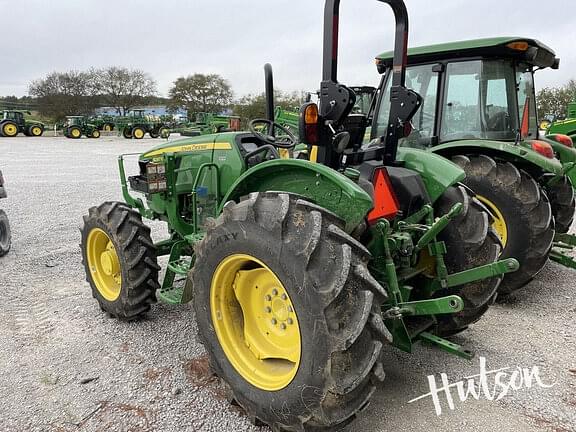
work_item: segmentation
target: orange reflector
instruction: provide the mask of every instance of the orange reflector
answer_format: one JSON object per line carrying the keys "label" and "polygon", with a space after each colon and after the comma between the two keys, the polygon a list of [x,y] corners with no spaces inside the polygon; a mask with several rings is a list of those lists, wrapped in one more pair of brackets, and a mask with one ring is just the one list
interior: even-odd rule
{"label": "orange reflector", "polygon": [[530,107],[530,97],[527,97],[525,101],[522,119],[521,122],[521,137],[524,138],[528,137],[529,133],[529,128],[530,110],[529,105]]}
{"label": "orange reflector", "polygon": [[380,219],[393,219],[398,214],[399,210],[397,199],[395,195],[387,172],[385,168],[376,169],[373,180],[374,190],[374,207],[368,215],[368,222],[371,224],[375,223]]}
{"label": "orange reflector", "polygon": [[552,146],[546,142],[538,140],[535,140],[531,142],[531,146],[533,150],[545,157],[550,159],[554,158],[554,152]]}
{"label": "orange reflector", "polygon": [[311,104],[306,107],[304,116],[306,125],[317,124],[318,120],[318,106],[315,104]]}
{"label": "orange reflector", "polygon": [[519,41],[515,42],[512,42],[506,45],[509,48],[518,51],[526,51],[529,47],[529,46],[528,42],[524,41]]}
{"label": "orange reflector", "polygon": [[573,141],[571,137],[567,135],[561,134],[555,134],[549,137],[551,138],[567,147],[572,148],[574,147]]}

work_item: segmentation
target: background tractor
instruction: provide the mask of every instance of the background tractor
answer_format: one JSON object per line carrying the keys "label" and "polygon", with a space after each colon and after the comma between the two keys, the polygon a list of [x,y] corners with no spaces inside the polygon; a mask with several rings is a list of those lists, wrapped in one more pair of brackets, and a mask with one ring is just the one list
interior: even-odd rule
{"label": "background tractor", "polygon": [[188,125],[184,128],[181,128],[179,131],[182,136],[197,136],[222,132],[239,131],[240,129],[240,117],[235,116],[221,115],[210,113],[201,112],[195,114],[195,120],[192,124]]}
{"label": "background tractor", "polygon": [[[41,136],[44,131],[44,124],[40,122],[26,119],[23,111],[7,110],[2,111],[2,117],[0,120],[0,137],[15,137],[18,133],[22,133],[28,136]],[[29,115],[30,115],[30,112],[25,112]]]}
{"label": "background tractor", "polygon": [[115,118],[110,115],[97,115],[88,117],[87,121],[92,124],[100,131],[104,131],[106,132],[113,131],[115,127]]}
{"label": "background tractor", "polygon": [[[291,149],[299,142],[291,132],[273,121],[273,101],[269,98],[267,119],[251,121],[250,132],[226,132],[164,143],[138,156],[138,173],[126,178],[124,154],[118,159],[124,202],[106,202],[90,209],[83,221],[81,247],[87,280],[100,307],[112,316],[129,321],[143,315],[156,300],[171,303],[193,302],[199,332],[214,371],[230,386],[234,399],[254,420],[269,424],[275,430],[333,429],[350,422],[366,406],[377,382],[384,378],[381,354],[385,344],[410,352],[417,341],[423,340],[468,359],[471,353],[442,338],[461,331],[480,318],[492,302],[502,275],[519,268],[515,259],[498,260],[501,245],[489,225],[489,215],[460,183],[465,171],[442,157],[417,149],[398,149],[398,140],[406,135],[406,126],[420,106],[421,97],[404,86],[403,54],[406,49],[408,18],[402,0],[380,0],[392,7],[396,18],[394,98],[389,127],[377,147],[361,149],[367,115],[351,113],[355,103],[355,92],[336,81],[339,0],[326,0],[324,28],[324,62],[320,107],[310,103],[302,107],[300,136],[308,144],[318,146],[318,163],[295,159],[280,159],[280,150]],[[171,236],[153,244],[143,218],[166,221]],[[168,256],[164,279],[159,285],[157,256]],[[187,278],[184,287],[175,282],[178,276]],[[266,90],[274,86],[268,71]]]}
{"label": "background tractor", "polygon": [[63,126],[63,133],[65,137],[73,139],[80,139],[83,135],[89,138],[100,138],[101,134],[97,127],[93,124],[88,122],[86,117],[82,116],[67,116],[65,122]]}
{"label": "background tractor", "polygon": [[[575,268],[575,262],[559,251],[576,244],[576,238],[566,235],[573,221],[575,206],[573,185],[576,180],[576,152],[569,136],[556,134],[539,139],[533,71],[545,68],[558,68],[559,61],[551,49],[534,39],[513,37],[474,40],[414,48],[408,51],[407,85],[423,96],[423,106],[413,121],[411,134],[400,142],[402,147],[428,149],[457,163],[467,173],[463,183],[471,188],[492,214],[495,228],[504,246],[502,257],[516,257],[521,265],[520,271],[506,276],[500,287],[500,293],[507,294],[523,286],[541,270],[549,257]],[[393,52],[377,56],[378,70],[383,74],[378,101],[372,114],[371,138],[375,140],[386,131],[390,106],[389,100],[393,78]],[[560,248],[553,248],[554,239]]]}
{"label": "background tractor", "polygon": [[576,140],[576,102],[572,102],[568,104],[566,116],[565,118],[561,120],[553,118],[543,120],[540,124],[545,128],[547,135],[555,135],[557,134],[568,135],[573,141]]}
{"label": "background tractor", "polygon": [[[8,218],[5,212],[0,208],[0,257],[6,255],[9,251],[11,247],[11,232],[9,223]],[[5,187],[4,180],[1,170],[0,172],[0,199],[3,199],[7,197],[7,193]]]}
{"label": "background tractor", "polygon": [[118,117],[116,120],[116,125],[118,129],[118,133],[128,139],[132,138],[137,139],[143,139],[147,132],[151,138],[157,138],[159,137],[168,138],[170,134],[170,130],[167,123],[163,121],[159,118],[154,116],[146,115],[144,109],[135,109],[130,112],[128,116],[122,117]]}

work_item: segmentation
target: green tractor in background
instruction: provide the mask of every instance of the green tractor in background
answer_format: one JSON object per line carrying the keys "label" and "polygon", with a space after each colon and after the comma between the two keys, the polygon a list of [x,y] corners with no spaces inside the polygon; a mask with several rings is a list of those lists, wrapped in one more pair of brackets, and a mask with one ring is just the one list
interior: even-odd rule
{"label": "green tractor in background", "polygon": [[[37,137],[42,135],[45,127],[43,123],[31,120],[25,118],[23,111],[9,110],[4,110],[2,113],[2,117],[0,120],[0,137],[14,137],[18,135],[18,133],[22,133],[27,136]],[[25,112],[29,115],[30,115],[30,112]]]}
{"label": "green tractor in background", "polygon": [[[87,280],[100,307],[112,316],[126,321],[140,317],[158,300],[173,304],[193,301],[199,333],[215,372],[230,386],[234,398],[255,422],[264,422],[276,430],[334,429],[350,422],[367,404],[378,382],[384,378],[381,354],[386,344],[410,352],[417,341],[425,341],[468,359],[472,353],[445,339],[478,320],[493,301],[502,276],[519,268],[516,259],[498,260],[501,244],[490,226],[490,215],[461,183],[465,171],[444,158],[422,150],[397,147],[421,102],[420,96],[404,86],[403,54],[406,50],[408,19],[403,0],[379,0],[391,6],[396,17],[394,99],[383,145],[361,149],[367,115],[352,113],[356,97],[352,90],[336,81],[339,0],[326,0],[324,28],[324,63],[320,107],[311,103],[302,106],[300,136],[307,143],[318,147],[318,162],[280,158],[279,150],[290,150],[299,142],[293,133],[273,121],[273,102],[267,108],[267,120],[252,120],[249,132],[225,132],[164,143],[139,155],[137,174],[126,177],[125,154],[118,159],[124,202],[106,202],[89,210],[81,229],[81,249]],[[154,244],[144,219],[165,221],[171,236]],[[160,285],[158,256],[168,256],[165,277]],[[177,275],[187,278],[184,287],[176,282]],[[267,88],[272,87],[271,74],[267,74]]]}
{"label": "green tractor in background", "polygon": [[115,117],[110,115],[96,115],[88,118],[87,121],[95,126],[99,131],[103,131],[108,132],[115,130]]}
{"label": "green tractor in background", "polygon": [[[548,119],[543,120],[540,124],[541,129],[544,129],[548,135],[557,135],[557,134],[569,136],[572,141],[576,140],[576,102],[572,102],[568,104],[566,115],[564,119],[560,120],[553,117]],[[556,140],[559,138],[552,138]]]}
{"label": "green tractor in background", "polygon": [[[0,257],[6,255],[9,251],[11,247],[11,233],[9,221],[7,216],[5,212],[0,208]],[[0,172],[0,199],[4,199],[7,198],[7,192],[6,192],[4,179],[1,170]]]}
{"label": "green tractor in background", "polygon": [[192,123],[179,130],[174,130],[174,132],[179,132],[183,136],[189,136],[191,137],[223,132],[238,131],[240,130],[241,119],[237,116],[219,115],[211,113],[200,112],[195,114],[195,121]]}
{"label": "green tractor in background", "polygon": [[83,135],[89,138],[93,138],[95,139],[100,138],[101,134],[95,124],[89,123],[85,116],[67,116],[64,125],[62,126],[63,134],[66,137],[72,139],[80,139]]}
{"label": "green tractor in background", "polygon": [[118,117],[116,120],[116,125],[118,129],[118,133],[127,139],[143,139],[147,132],[151,138],[168,138],[171,132],[166,122],[155,116],[146,115],[144,109],[133,109],[128,116],[122,117]]}
{"label": "green tractor in background", "polygon": [[[423,96],[423,106],[412,122],[412,133],[401,141],[401,147],[427,149],[458,164],[467,173],[463,183],[470,187],[487,207],[494,218],[493,224],[504,246],[502,258],[513,257],[519,260],[521,267],[519,271],[505,277],[500,287],[500,294],[508,294],[523,286],[541,270],[549,257],[576,269],[576,262],[563,252],[576,245],[576,238],[566,235],[574,219],[575,202],[573,186],[576,182],[576,152],[570,137],[558,134],[539,139],[533,71],[545,68],[558,68],[559,61],[551,49],[534,39],[507,37],[458,42],[415,48],[408,50],[407,86]],[[393,83],[393,52],[377,56],[378,71],[383,74],[378,100],[373,109],[371,138],[376,142],[387,129],[390,106],[390,90]]]}

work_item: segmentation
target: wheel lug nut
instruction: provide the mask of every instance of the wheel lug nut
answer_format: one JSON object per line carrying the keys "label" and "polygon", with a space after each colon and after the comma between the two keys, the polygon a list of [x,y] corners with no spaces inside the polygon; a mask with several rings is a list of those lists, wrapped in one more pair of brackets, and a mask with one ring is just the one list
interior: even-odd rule
{"label": "wheel lug nut", "polygon": [[266,307],[265,309],[266,313],[271,313],[271,308],[270,307]]}
{"label": "wheel lug nut", "polygon": [[282,323],[280,327],[281,327],[282,330],[285,330],[286,328],[286,324]]}
{"label": "wheel lug nut", "polygon": [[291,312],[289,313],[293,312],[293,308],[290,306],[287,307],[288,312]]}
{"label": "wheel lug nut", "polygon": [[279,295],[278,294],[278,290],[277,289],[273,289],[272,291],[272,295],[275,296]]}
{"label": "wheel lug nut", "polygon": [[287,296],[284,292],[284,295],[283,293],[281,297],[282,299],[283,300],[287,300]]}
{"label": "wheel lug nut", "polygon": [[265,298],[267,301],[271,301],[272,297],[270,295],[266,295]]}
{"label": "wheel lug nut", "polygon": [[291,325],[293,324],[293,322],[292,318],[288,318],[287,321],[288,324]]}
{"label": "wheel lug nut", "polygon": [[271,321],[272,324],[275,325],[277,324],[277,321],[274,317]]}

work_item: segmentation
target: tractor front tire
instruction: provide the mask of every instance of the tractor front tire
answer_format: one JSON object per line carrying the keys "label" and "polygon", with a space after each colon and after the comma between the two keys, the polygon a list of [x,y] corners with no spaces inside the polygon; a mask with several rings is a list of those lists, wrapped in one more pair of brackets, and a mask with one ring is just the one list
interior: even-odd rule
{"label": "tractor front tire", "polygon": [[4,256],[10,251],[11,245],[11,232],[9,223],[8,218],[6,214],[3,210],[0,210],[0,257]]}
{"label": "tractor front tire", "polygon": [[253,421],[266,423],[275,431],[331,430],[349,423],[368,403],[377,382],[384,378],[380,357],[383,344],[391,340],[380,315],[380,305],[386,298],[385,290],[371,277],[367,267],[370,254],[361,244],[344,232],[342,221],[326,210],[292,195],[281,193],[254,193],[239,203],[229,202],[196,249],[196,261],[189,280],[193,288],[193,300],[200,337],[209,355],[211,367],[230,387],[232,399],[242,407]]}
{"label": "tractor front tire", "polygon": [[130,139],[132,138],[132,134],[130,129],[126,128],[125,127],[122,131],[122,134],[125,139]]}
{"label": "tractor front tire", "polygon": [[139,140],[144,138],[146,131],[141,127],[137,126],[133,128],[131,132],[131,136],[135,139]]}
{"label": "tractor front tire", "polygon": [[75,126],[71,126],[67,131],[67,137],[73,139],[80,139],[82,136],[82,131],[79,127]]}
{"label": "tractor front tire", "polygon": [[463,182],[477,194],[477,198],[487,207],[494,219],[493,226],[498,234],[503,246],[501,259],[516,258],[520,264],[520,269],[505,276],[499,288],[500,295],[507,295],[522,287],[541,271],[547,261],[554,237],[554,221],[549,200],[536,181],[527,173],[519,169],[510,162],[496,160],[486,155],[475,155],[467,156],[459,155],[451,159],[466,171],[466,178]]}
{"label": "tractor front tire", "polygon": [[159,130],[154,129],[149,132],[150,137],[154,139],[157,139],[160,135]]}
{"label": "tractor front tire", "polygon": [[42,136],[42,135],[44,131],[43,127],[38,125],[33,125],[28,128],[29,137],[30,136],[37,137]]}
{"label": "tractor front tire", "polygon": [[81,229],[81,247],[87,282],[90,284],[93,296],[98,302],[102,310],[106,312],[112,317],[122,320],[132,320],[140,317],[150,309],[150,305],[156,301],[155,292],[159,289],[158,278],[159,266],[157,262],[156,251],[150,236],[150,229],[143,222],[140,214],[125,204],[118,202],[106,202],[99,206],[90,208],[88,215],[83,218],[84,223]]}
{"label": "tractor front tire", "polygon": [[[448,188],[435,204],[435,215],[439,217],[447,214],[455,204],[460,203],[464,206],[461,214],[450,223],[439,235],[438,239],[446,243],[447,253],[444,258],[447,269],[452,274],[493,263],[498,260],[501,250],[501,244],[496,234],[490,225],[490,215],[480,203],[473,197],[471,192],[464,186],[460,185]],[[453,314],[446,314],[435,316],[438,322],[435,334],[444,337],[455,334],[465,329],[471,324],[479,320],[493,302],[503,277],[492,277],[436,292],[435,297],[454,295],[460,296],[464,302],[464,308],[461,312]]]}
{"label": "tractor front tire", "polygon": [[96,139],[100,138],[101,134],[99,130],[98,129],[94,129],[91,133],[90,136],[91,138]]}
{"label": "tractor front tire", "polygon": [[552,209],[555,221],[555,230],[559,233],[567,233],[569,230],[574,220],[576,203],[575,199],[575,195],[572,183],[569,177],[564,176],[558,183],[545,187]]}

